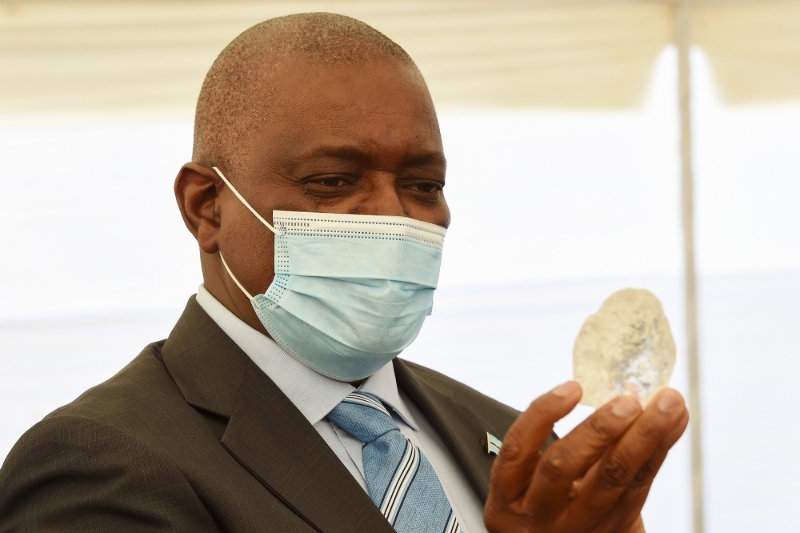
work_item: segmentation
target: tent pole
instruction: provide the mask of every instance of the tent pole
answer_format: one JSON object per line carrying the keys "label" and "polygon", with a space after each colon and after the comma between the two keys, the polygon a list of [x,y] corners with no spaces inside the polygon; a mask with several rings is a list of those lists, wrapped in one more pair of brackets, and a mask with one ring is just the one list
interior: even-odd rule
{"label": "tent pole", "polygon": [[678,52],[680,124],[680,134],[682,209],[682,220],[684,251],[684,267],[687,349],[689,372],[689,405],[691,416],[690,428],[691,442],[691,462],[693,509],[693,533],[704,533],[703,477],[702,458],[700,388],[698,352],[698,331],[694,231],[694,190],[692,160],[692,140],[691,85],[689,57],[691,42],[691,5],[685,0],[679,2],[676,11],[676,40]]}

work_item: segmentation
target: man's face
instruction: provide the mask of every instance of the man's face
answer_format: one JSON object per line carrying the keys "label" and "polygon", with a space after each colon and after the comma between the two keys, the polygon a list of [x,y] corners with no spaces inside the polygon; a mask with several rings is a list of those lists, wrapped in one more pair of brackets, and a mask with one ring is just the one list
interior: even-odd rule
{"label": "man's face", "polygon": [[[272,74],[278,82],[263,128],[244,147],[244,170],[237,174],[221,169],[239,191],[262,216],[271,221],[273,210],[405,216],[447,227],[451,218],[442,191],[445,180],[445,162],[437,120],[429,95],[418,74],[393,59],[378,60],[370,65],[319,65],[300,58],[291,58],[280,64]],[[217,241],[219,248],[235,275],[252,294],[264,293],[273,278],[273,235],[235,197],[226,187],[219,191],[220,226]]]}

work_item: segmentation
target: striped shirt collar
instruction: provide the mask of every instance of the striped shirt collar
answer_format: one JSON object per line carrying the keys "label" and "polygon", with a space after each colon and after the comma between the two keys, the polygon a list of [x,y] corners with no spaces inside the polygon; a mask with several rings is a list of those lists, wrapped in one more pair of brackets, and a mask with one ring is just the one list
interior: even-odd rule
{"label": "striped shirt collar", "polygon": [[[348,383],[335,380],[322,375],[304,365],[287,353],[269,337],[250,327],[221,304],[204,286],[200,285],[196,297],[197,302],[212,319],[278,387],[289,399],[312,425],[319,422],[355,388]],[[373,394],[378,397],[387,405],[410,427],[416,431],[418,427],[399,394],[393,366],[390,362],[366,379],[358,389]]]}

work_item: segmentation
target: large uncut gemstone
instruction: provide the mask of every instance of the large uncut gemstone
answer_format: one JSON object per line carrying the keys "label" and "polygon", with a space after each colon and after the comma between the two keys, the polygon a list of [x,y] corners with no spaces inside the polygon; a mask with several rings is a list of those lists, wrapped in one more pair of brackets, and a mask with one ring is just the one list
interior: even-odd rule
{"label": "large uncut gemstone", "polygon": [[675,362],[676,349],[669,325],[660,302],[652,293],[643,289],[624,289],[615,293],[605,301],[599,311],[586,320],[575,342],[574,351],[574,378],[582,387],[584,392],[580,403],[594,407],[598,407],[619,395],[630,395],[637,398],[645,406],[657,391],[668,386]]}

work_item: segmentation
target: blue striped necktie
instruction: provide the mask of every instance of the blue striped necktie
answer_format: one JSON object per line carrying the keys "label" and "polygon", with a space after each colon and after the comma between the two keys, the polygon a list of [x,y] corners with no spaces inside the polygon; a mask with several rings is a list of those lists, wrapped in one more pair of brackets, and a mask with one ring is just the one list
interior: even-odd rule
{"label": "blue striped necktie", "polygon": [[327,418],[363,442],[363,464],[368,492],[372,500],[398,533],[461,533],[461,529],[439,480],[428,460],[417,446],[412,443],[403,435],[387,410],[377,397],[371,394],[355,391],[349,395],[328,414]]}

